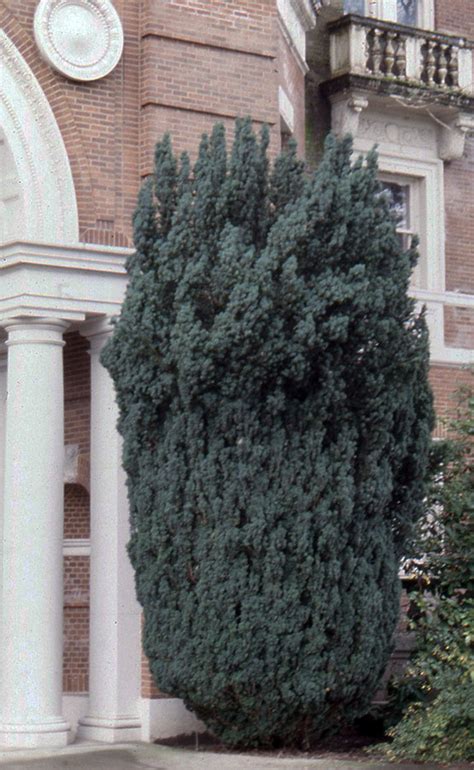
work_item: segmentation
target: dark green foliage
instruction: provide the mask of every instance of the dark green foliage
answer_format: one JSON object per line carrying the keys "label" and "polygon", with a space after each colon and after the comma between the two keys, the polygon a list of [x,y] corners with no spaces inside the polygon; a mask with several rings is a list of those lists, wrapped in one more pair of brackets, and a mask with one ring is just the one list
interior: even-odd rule
{"label": "dark green foliage", "polygon": [[160,690],[181,697],[227,745],[303,745],[366,710],[389,655],[399,604],[398,566],[407,533],[422,509],[423,482],[432,417],[431,395],[427,383],[427,334],[423,317],[416,317],[406,291],[416,252],[402,253],[384,200],[378,193],[376,155],[351,165],[351,141],[328,139],[324,159],[316,175],[307,181],[293,145],[270,174],[266,157],[267,131],[257,140],[248,121],[237,122],[235,144],[227,161],[223,127],[217,126],[210,138],[204,137],[192,176],[185,156],[177,169],[167,138],[158,145],[154,187],[145,185],[135,219],[137,255],[129,262],[130,284],[120,319],[103,359],[116,382],[131,509],[132,536],[129,548],[145,618],[144,645]]}
{"label": "dark green foliage", "polygon": [[389,733],[394,741],[384,748],[390,759],[408,759],[445,762],[474,760],[474,468],[472,460],[472,439],[474,435],[474,392],[468,388],[461,393],[458,413],[452,424],[454,439],[438,447],[433,455],[434,477],[429,514],[420,524],[416,546],[416,556],[410,566],[418,578],[418,590],[411,596],[416,610],[412,624],[417,640],[416,654],[397,690],[410,701],[401,721]]}

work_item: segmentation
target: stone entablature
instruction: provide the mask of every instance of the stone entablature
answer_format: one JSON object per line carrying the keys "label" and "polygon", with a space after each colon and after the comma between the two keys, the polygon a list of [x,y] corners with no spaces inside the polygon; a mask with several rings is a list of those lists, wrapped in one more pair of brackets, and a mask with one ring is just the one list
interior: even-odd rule
{"label": "stone entablature", "polygon": [[2,282],[2,294],[0,298],[0,319],[16,316],[48,316],[53,312],[72,322],[82,322],[86,317],[100,315],[118,315],[126,288],[125,260],[132,253],[130,249],[97,245],[78,244],[71,246],[51,245],[47,243],[15,242],[0,246],[0,274]]}

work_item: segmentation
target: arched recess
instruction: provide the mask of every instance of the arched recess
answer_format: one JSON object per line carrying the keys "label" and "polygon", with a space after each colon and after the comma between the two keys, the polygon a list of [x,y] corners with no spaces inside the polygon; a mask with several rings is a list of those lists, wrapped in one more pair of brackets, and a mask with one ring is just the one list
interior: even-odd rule
{"label": "arched recess", "polygon": [[[78,219],[76,198],[70,164],[61,134],[50,106],[35,76],[9,37],[0,29],[0,138],[5,165],[1,172],[5,180],[4,189],[12,189],[12,196],[8,200],[14,200],[15,222],[3,228],[7,240],[37,241],[56,244],[69,244],[78,242]],[[10,215],[5,200],[2,205],[4,217]],[[0,221],[0,243],[3,236]]]}

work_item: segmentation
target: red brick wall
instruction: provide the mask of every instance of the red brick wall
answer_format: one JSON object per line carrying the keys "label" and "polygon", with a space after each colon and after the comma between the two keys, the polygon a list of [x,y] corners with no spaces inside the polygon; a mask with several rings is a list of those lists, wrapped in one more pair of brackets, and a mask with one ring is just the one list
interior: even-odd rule
{"label": "red brick wall", "polygon": [[467,370],[459,367],[435,365],[431,367],[430,374],[430,379],[434,394],[436,411],[438,418],[438,424],[435,432],[435,436],[442,437],[446,436],[446,427],[443,422],[448,415],[453,413],[456,407],[456,392],[461,386],[471,384],[472,386],[472,377]]}
{"label": "red brick wall", "polygon": [[88,352],[88,341],[77,333],[65,334],[64,364],[65,416],[65,444],[78,444],[81,455],[88,457],[90,450],[90,360]]}
{"label": "red brick wall", "polygon": [[90,511],[89,494],[80,484],[66,484],[64,492],[64,539],[84,539],[88,540],[90,536]]}
{"label": "red brick wall", "polygon": [[[145,698],[154,699],[163,699],[169,697],[165,694],[160,692],[155,683],[152,676],[147,658],[142,651],[141,658],[141,696]],[[142,628],[143,626],[143,617],[142,619]]]}
{"label": "red brick wall", "polygon": [[474,293],[474,137],[467,137],[466,142],[465,153],[462,159],[445,164],[444,182],[445,186],[446,216],[446,285],[448,290],[469,293]]}
{"label": "red brick wall", "polygon": [[435,0],[435,24],[437,29],[469,38],[474,40],[474,14],[472,4],[472,0]]}
{"label": "red brick wall", "polygon": [[123,22],[125,44],[123,57],[116,69],[104,79],[86,84],[75,83],[54,72],[40,57],[33,36],[33,17],[38,0],[0,0],[0,24],[18,48],[38,79],[50,103],[63,136],[70,161],[77,195],[82,241],[126,245],[130,243],[131,221],[141,176],[149,172],[155,143],[169,129],[174,134],[178,151],[195,148],[200,134],[221,119],[230,129],[236,116],[251,114],[257,124],[266,121],[273,127],[272,149],[275,153],[279,146],[276,11],[275,0],[181,0],[130,2],[115,0],[114,4]]}
{"label": "red brick wall", "polygon": [[88,688],[89,656],[89,556],[65,556],[64,561],[64,642],[63,665],[63,692],[87,692]]}
{"label": "red brick wall", "polygon": [[257,126],[265,121],[271,125],[273,152],[279,147],[278,84],[275,60],[277,55],[276,20],[276,4],[271,0],[254,0],[195,2],[176,0],[158,3],[151,0],[145,0],[142,12],[141,34],[142,42],[141,77],[141,175],[150,173],[154,145],[166,130],[171,130],[176,151],[189,150],[194,154],[200,134],[211,129],[215,122],[223,122],[231,136],[234,117],[250,114]]}
{"label": "red brick wall", "polygon": [[445,308],[445,343],[449,346],[474,350],[474,311],[472,308],[449,306]]}
{"label": "red brick wall", "polygon": [[13,41],[38,79],[53,110],[65,143],[72,170],[78,203],[81,239],[85,241],[125,245],[129,243],[131,214],[134,208],[139,183],[138,170],[139,127],[138,123],[139,95],[139,2],[114,1],[123,22],[125,41],[124,54],[121,61],[113,73],[103,80],[86,84],[75,83],[54,72],[40,57],[33,36],[33,18],[38,0],[0,0],[0,26]]}
{"label": "red brick wall", "polygon": [[[89,556],[65,556],[64,561],[64,644],[63,667],[63,688],[65,692],[88,692],[89,644]],[[82,467],[86,466],[83,476],[87,478],[87,467],[89,460],[90,438],[90,358],[88,352],[89,342],[77,332],[65,334],[64,361],[65,414],[65,444],[78,444],[80,453],[79,460]],[[90,535],[90,514],[89,495],[86,489],[79,484],[66,484],[64,500],[64,538],[69,539],[88,539]]]}

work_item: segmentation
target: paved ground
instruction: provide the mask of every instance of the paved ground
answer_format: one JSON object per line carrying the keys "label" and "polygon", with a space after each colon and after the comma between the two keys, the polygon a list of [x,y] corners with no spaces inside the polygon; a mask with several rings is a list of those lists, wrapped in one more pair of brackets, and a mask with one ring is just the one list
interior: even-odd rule
{"label": "paved ground", "polygon": [[[222,754],[189,750],[181,750],[146,744],[127,744],[111,747],[95,744],[76,744],[66,749],[55,751],[49,754],[45,751],[25,752],[14,751],[0,752],[0,770],[65,770],[167,770],[363,770],[437,770],[435,765],[388,765],[374,761],[367,762],[319,760],[265,758],[235,754]],[[450,770],[456,770],[454,765]]]}

